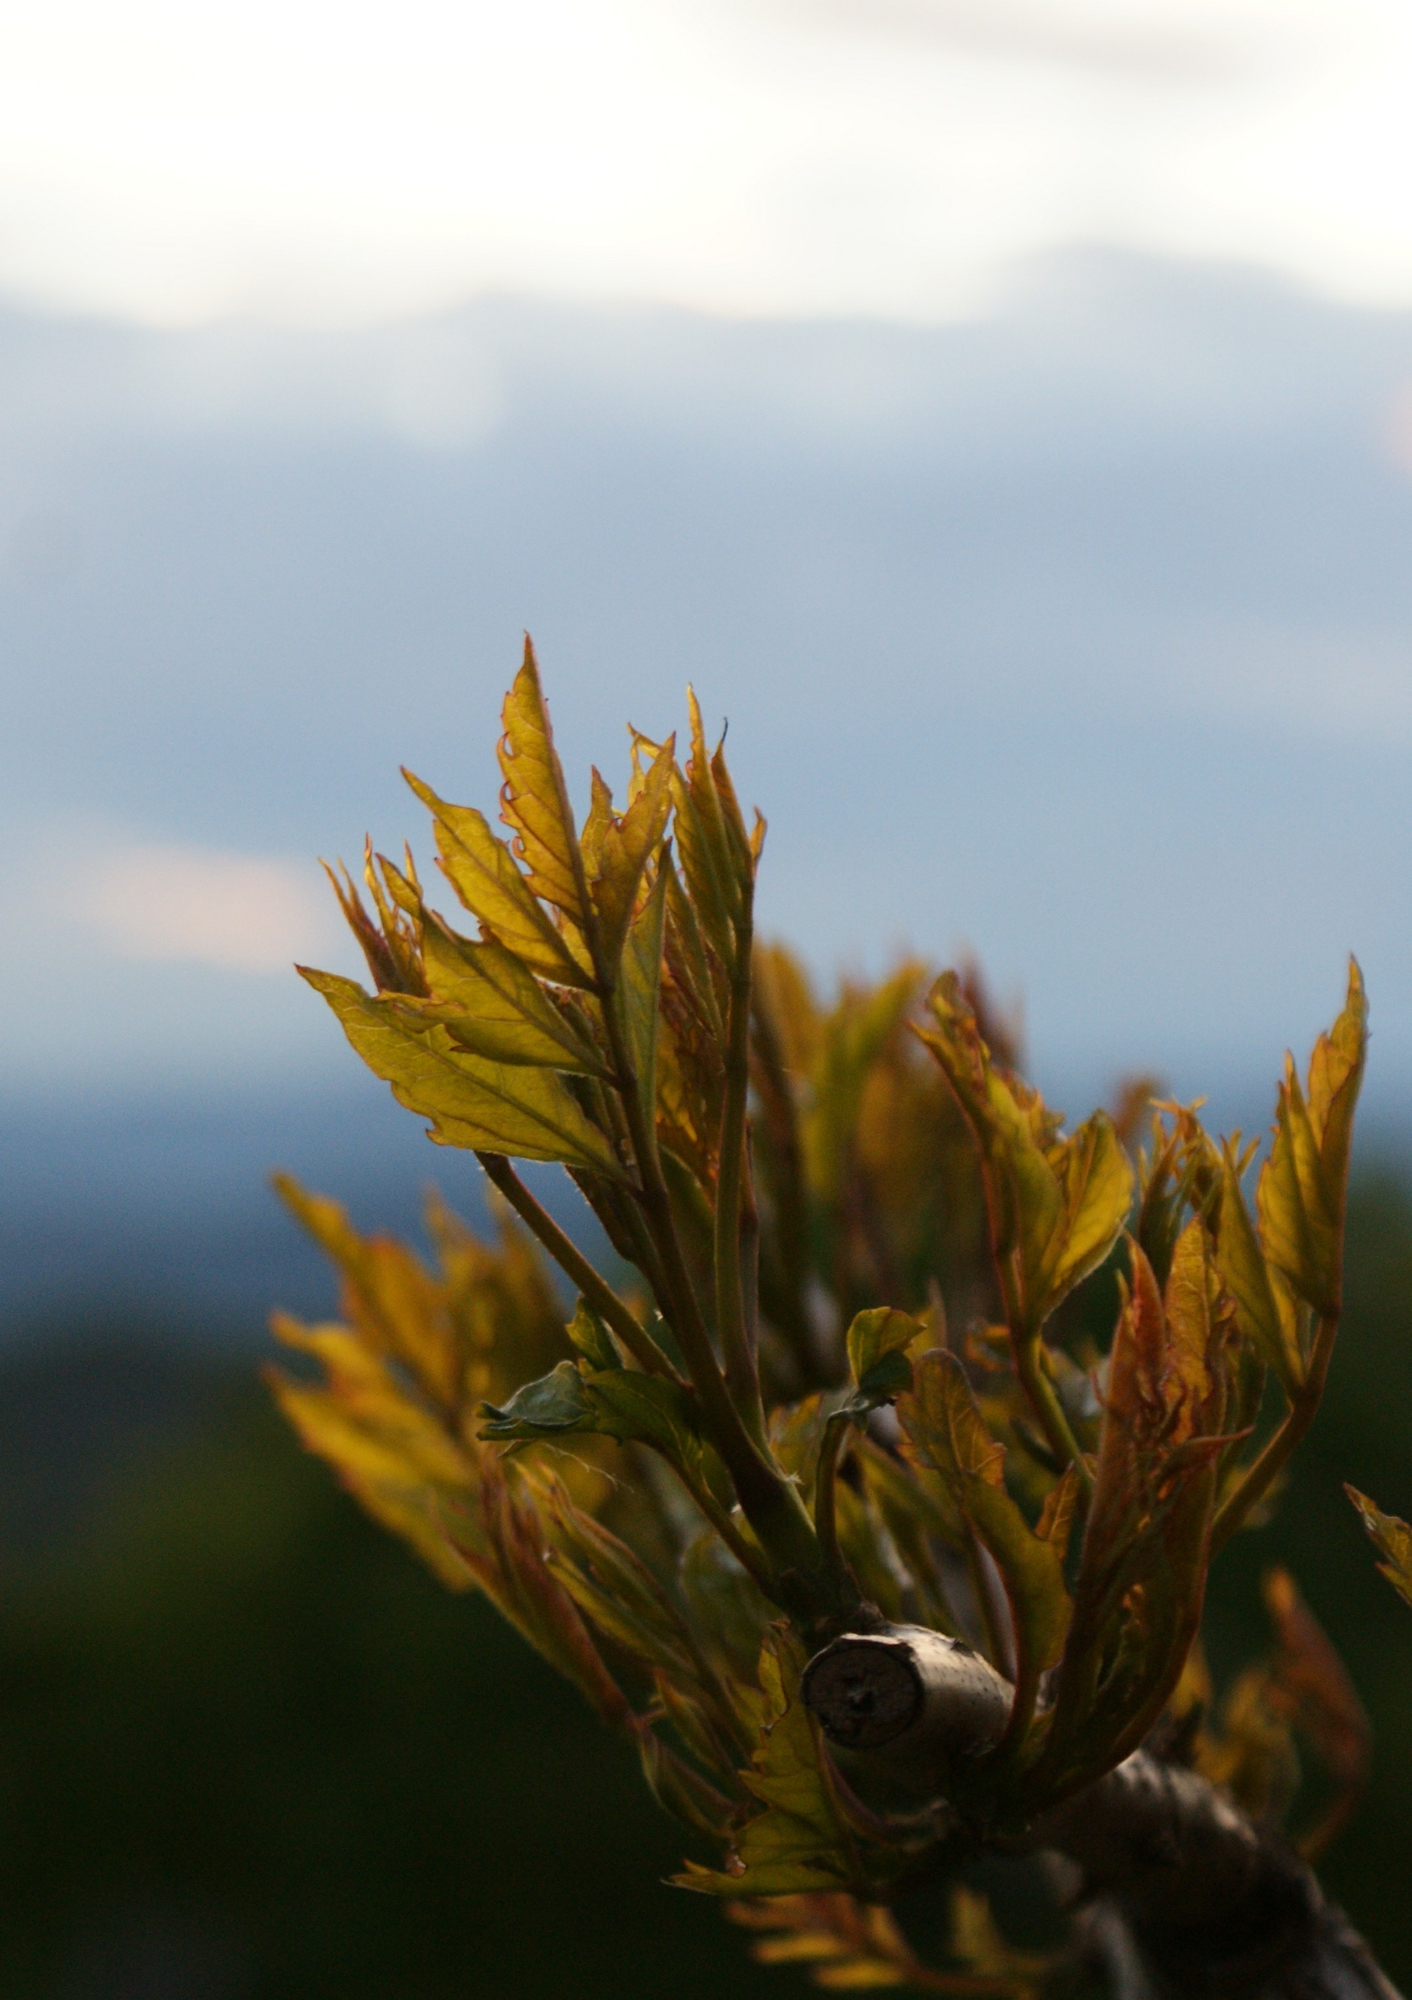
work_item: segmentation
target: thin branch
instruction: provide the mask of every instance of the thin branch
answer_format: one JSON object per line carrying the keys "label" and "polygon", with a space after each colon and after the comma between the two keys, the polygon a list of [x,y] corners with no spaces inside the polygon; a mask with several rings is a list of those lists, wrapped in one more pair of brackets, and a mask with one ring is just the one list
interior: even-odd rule
{"label": "thin branch", "polygon": [[639,1198],[645,1220],[660,1259],[671,1308],[670,1319],[697,1394],[706,1431],[726,1466],[742,1508],[776,1571],[770,1594],[812,1619],[826,1610],[844,1610],[821,1585],[819,1553],[813,1526],[798,1494],[747,1431],[721,1373],[685,1261],[654,1137],[646,1122],[653,1109],[644,1105],[614,1007],[604,1004],[603,1015],[614,1074],[642,1184]]}
{"label": "thin branch", "polygon": [[478,1151],[476,1156],[492,1183],[497,1187],[536,1238],[645,1371],[674,1380],[680,1379],[670,1362],[628,1308],[530,1192],[504,1155]]}
{"label": "thin branch", "polygon": [[[1165,2000],[1216,1992],[1237,2000],[1398,2000],[1394,1990],[1340,1912],[1326,1903],[1307,1864],[1271,1830],[1257,1826],[1204,1777],[1137,1750],[1111,1771],[1031,1822],[1023,1835],[1023,1850],[1056,1850],[1080,1866],[1084,1895],[1107,1895],[1133,1936],[1155,1993]],[[845,1635],[811,1659],[801,1682],[801,1695],[831,1743],[850,1754],[850,1783],[872,1759],[879,1774],[906,1774],[911,1790],[941,1801],[965,1795],[978,1767],[975,1755],[999,1737],[1013,1690],[968,1648],[921,1628],[895,1627],[878,1633]]]}

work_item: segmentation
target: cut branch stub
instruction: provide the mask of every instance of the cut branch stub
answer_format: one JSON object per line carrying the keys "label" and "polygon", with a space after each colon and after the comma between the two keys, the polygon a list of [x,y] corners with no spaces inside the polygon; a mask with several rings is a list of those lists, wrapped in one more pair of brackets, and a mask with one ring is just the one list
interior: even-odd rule
{"label": "cut branch stub", "polygon": [[998,1740],[1005,1728],[1012,1697],[1011,1686],[965,1643],[922,1627],[898,1627],[879,1635],[844,1634],[812,1659],[803,1677],[801,1694],[831,1744],[843,1751],[885,1751],[888,1764],[903,1762],[937,1782]]}

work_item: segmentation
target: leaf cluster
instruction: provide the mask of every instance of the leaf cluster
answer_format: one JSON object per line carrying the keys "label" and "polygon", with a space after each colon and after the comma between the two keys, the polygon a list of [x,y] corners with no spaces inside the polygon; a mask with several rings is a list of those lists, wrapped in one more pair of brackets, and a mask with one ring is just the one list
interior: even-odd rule
{"label": "leaf cluster", "polygon": [[[434,910],[413,863],[366,855],[363,893],[345,872],[334,883],[373,983],[308,970],[359,1055],[443,1145],[475,1153],[500,1201],[501,1243],[490,1249],[435,1209],[436,1271],[399,1245],[358,1236],[334,1205],[285,1189],[344,1277],[343,1322],[275,1330],[319,1365],[321,1381],[279,1376],[275,1391],[306,1442],[452,1585],[476,1584],[636,1747],[654,1792],[715,1854],[682,1879],[740,1904],[768,1956],[811,1962],[829,1985],[906,1983],[974,1993],[1031,1992],[1041,1974],[991,1944],[974,1900],[956,1903],[956,1968],[925,1976],[875,1905],[983,1845],[1013,1842],[1036,1816],[1112,1767],[1179,1706],[1213,1553],[1264,1506],[1317,1407],[1337,1329],[1349,1146],[1367,1033],[1360,974],[1302,1080],[1288,1063],[1252,1207],[1244,1189],[1253,1149],[1207,1136],[1194,1107],[1156,1106],[1149,1153],[1132,1158],[1122,1124],[1101,1110],[1071,1131],[1019,1070],[1017,1049],[972,970],[930,980],[918,963],[822,1004],[793,957],[754,938],[753,901],[765,825],[746,826],[726,764],[691,699],[688,756],[634,732],[624,809],[595,770],[582,822],[573,811],[529,645],[503,715],[501,837],[484,816],[408,779],[434,820],[439,866],[462,914]],[[1008,1727],[943,1800],[919,1811],[851,1789],[797,1695],[807,1653],[837,1632],[917,1623],[969,1640],[1014,1684]],[[1263,1794],[1295,1726],[1353,1769],[1354,1705],[1283,1598],[1282,1666],[1240,1698],[1268,1735]],[[514,1159],[562,1165],[603,1226],[631,1281],[616,1285],[591,1263],[515,1171]],[[1076,1345],[1073,1300],[1102,1271],[1118,1302],[1108,1338]],[[1256,1729],[1228,1716],[1202,1754],[1254,1769]],[[566,1318],[548,1264],[578,1297]]]}

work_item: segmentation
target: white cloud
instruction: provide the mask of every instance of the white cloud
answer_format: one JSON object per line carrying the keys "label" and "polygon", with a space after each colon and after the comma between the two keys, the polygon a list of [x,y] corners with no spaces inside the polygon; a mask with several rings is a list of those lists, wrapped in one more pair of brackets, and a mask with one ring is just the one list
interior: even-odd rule
{"label": "white cloud", "polygon": [[[0,0],[0,283],[55,301],[177,322],[248,309],[306,320],[365,319],[432,308],[478,290],[647,298],[746,313],[854,313],[932,320],[971,311],[1015,260],[1077,240],[1264,262],[1357,299],[1412,302],[1412,233],[1404,191],[1412,181],[1412,16],[1395,0],[794,0],[409,0],[398,10],[326,0],[250,0],[238,10],[207,0]],[[405,421],[421,426],[424,402],[414,389]]]}
{"label": "white cloud", "polygon": [[59,869],[53,899],[62,914],[100,936],[120,957],[145,961],[190,962],[251,974],[288,973],[292,962],[318,952],[329,940],[332,928],[315,869],[295,862],[192,847],[133,844],[100,847],[88,842]]}

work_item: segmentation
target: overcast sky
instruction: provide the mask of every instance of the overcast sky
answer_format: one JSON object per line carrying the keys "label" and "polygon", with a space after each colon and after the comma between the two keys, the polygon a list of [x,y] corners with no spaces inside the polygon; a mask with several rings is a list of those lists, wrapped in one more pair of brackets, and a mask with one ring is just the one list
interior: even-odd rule
{"label": "overcast sky", "polygon": [[1079,242],[1260,263],[1351,301],[1411,304],[1412,13],[1403,0],[514,0],[338,0],[44,0],[0,5],[0,289],[35,300],[171,323],[239,311],[314,323],[412,314],[484,291],[675,302],[714,312],[947,319],[983,305],[1017,258]]}
{"label": "overcast sky", "polygon": [[1377,1029],[1371,1087],[1386,1104],[1412,1086],[1412,535],[1412,314],[1324,301],[1268,275],[1106,253],[1048,259],[1016,280],[1008,304],[972,323],[929,329],[804,319],[748,323],[675,311],[496,302],[382,331],[143,330],[0,314],[0,840],[11,859],[0,1092],[318,1085],[352,1076],[352,1059],[290,959],[354,966],[319,880],[314,856],[427,847],[425,816],[397,777],[406,762],[451,798],[491,806],[498,710],[527,625],[538,641],[564,757],[581,803],[590,760],[622,784],[628,718],[656,735],[681,722],[688,678],[729,735],[741,790],[769,816],[761,921],[796,940],[823,975],[913,946],[938,959],[976,948],[1004,993],[1023,996],[1040,1073],[1106,1091],[1120,1072],[1155,1063],[1186,1094],[1253,1078],[1262,1110],[1286,1044],[1301,1048],[1335,1009],[1350,948],[1365,960]]}
{"label": "overcast sky", "polygon": [[1348,948],[1367,958],[1384,1095],[1412,1083],[1412,7],[1357,0],[423,0],[399,5],[0,2],[0,836],[25,863],[11,902],[0,1091],[330,1077],[346,1059],[287,960],[337,953],[312,856],[419,830],[395,769],[408,760],[453,796],[489,801],[496,711],[526,625],[539,639],[568,763],[622,772],[621,722],[671,727],[689,676],[731,731],[744,789],[771,816],[764,913],[824,967],[973,945],[1027,1007],[1037,1059],[1096,1080],[1153,1061],[1190,1091],[1215,1067],[1264,1075],[1333,1011]]}

